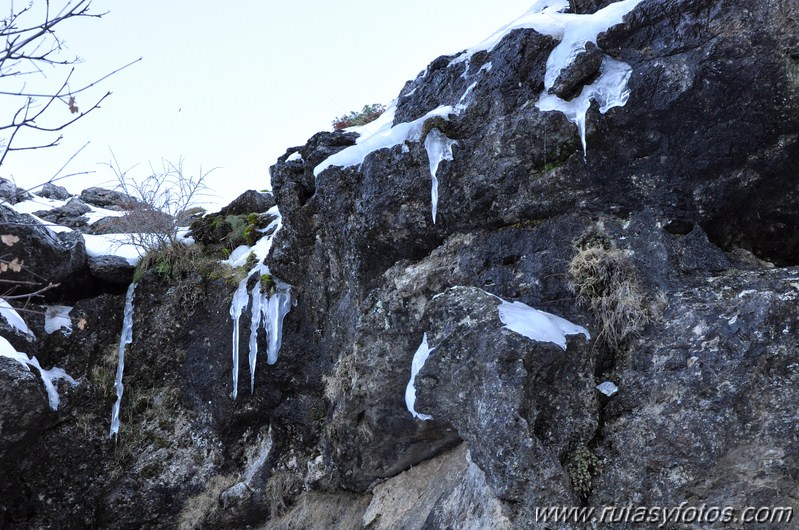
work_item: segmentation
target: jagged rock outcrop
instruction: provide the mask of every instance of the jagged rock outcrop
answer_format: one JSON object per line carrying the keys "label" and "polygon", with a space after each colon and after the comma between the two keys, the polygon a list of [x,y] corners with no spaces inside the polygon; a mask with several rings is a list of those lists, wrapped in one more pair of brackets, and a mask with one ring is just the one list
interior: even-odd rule
{"label": "jagged rock outcrop", "polygon": [[[446,104],[453,108],[424,121],[404,142],[368,154],[360,164],[314,171],[327,158],[355,145],[357,132],[318,133],[303,146],[289,148],[271,169],[274,197],[283,217],[268,258],[269,274],[243,283],[250,290],[275,279],[290,283],[293,305],[284,322],[280,358],[273,366],[259,362],[251,393],[242,359],[238,399],[232,400],[230,302],[242,274],[220,266],[218,258],[277,224],[258,201],[196,220],[191,228],[206,261],[176,275],[166,266],[146,272],[135,291],[134,339],[128,350],[119,445],[107,440],[122,296],[111,294],[78,300],[71,314],[76,323],[72,335],[41,333],[41,322],[31,324],[38,340],[29,343],[47,366],[62,365],[80,384],[66,389],[55,422],[43,431],[36,409],[23,434],[36,459],[0,460],[0,522],[10,527],[195,528],[637,528],[637,522],[545,522],[536,510],[549,507],[660,506],[785,506],[799,514],[799,440],[796,300],[799,295],[799,111],[799,7],[784,0],[643,0],[564,73],[557,91],[571,96],[595,80],[598,58],[623,61],[632,68],[626,105],[587,113],[585,152],[575,125],[561,113],[538,110],[548,58],[558,41],[531,28],[514,29],[489,49],[439,58],[401,90],[394,112],[395,125],[420,119]],[[585,327],[592,337],[564,336],[565,347],[519,334],[505,325],[496,298],[528,305]],[[456,143],[437,167],[438,211],[432,222],[430,154],[424,139],[432,129]],[[432,351],[414,379],[416,411],[432,416],[427,422],[412,415],[405,400],[415,354],[425,334]],[[239,321],[242,353],[253,318],[248,306]],[[575,1],[580,13],[592,13],[611,1]],[[703,521],[669,521],[674,527],[706,528]],[[255,343],[264,351],[266,338],[258,331]]]}
{"label": "jagged rock outcrop", "polygon": [[274,199],[271,193],[265,193],[254,190],[248,190],[235,199],[228,205],[220,210],[219,214],[224,216],[231,215],[239,215],[253,213],[261,213],[265,212],[275,205]]}
{"label": "jagged rock outcrop", "polygon": [[42,197],[57,200],[68,200],[71,196],[65,187],[56,185],[50,182],[43,185],[41,189],[36,193]]}
{"label": "jagged rock outcrop", "polygon": [[[511,32],[491,52],[479,52],[466,59],[440,57],[400,93],[394,123],[413,121],[441,105],[457,105],[470,86],[465,109],[448,117],[446,136],[457,141],[453,159],[439,166],[438,222],[430,218],[430,176],[424,146],[413,141],[369,154],[360,166],[329,168],[314,177],[313,168],[329,154],[347,148],[353,141],[342,133],[317,135],[304,147],[289,149],[272,169],[275,194],[285,222],[271,257],[273,273],[301,287],[299,318],[315,335],[303,341],[334,362],[325,386],[334,408],[325,442],[329,480],[348,489],[368,491],[382,479],[464,439],[474,453],[491,431],[463,410],[498,410],[513,403],[477,393],[487,375],[457,364],[429,374],[440,386],[456,371],[458,384],[470,396],[449,406],[424,393],[425,369],[420,376],[420,410],[445,411],[442,419],[422,423],[408,416],[401,399],[412,359],[439,294],[456,285],[473,286],[562,315],[575,322],[590,323],[596,341],[580,355],[559,354],[578,366],[549,374],[540,366],[526,362],[541,394],[523,396],[527,427],[515,435],[535,449],[520,463],[539,466],[525,474],[529,492],[486,451],[474,459],[516,526],[535,525],[532,508],[553,503],[623,504],[633,499],[660,504],[663,491],[674,491],[668,502],[681,498],[723,500],[720,484],[696,497],[685,479],[656,483],[666,462],[652,465],[618,452],[620,476],[639,477],[621,493],[618,481],[593,498],[591,492],[615,464],[605,444],[606,409],[622,398],[601,396],[593,387],[611,376],[625,393],[624,380],[638,376],[629,363],[651,363],[652,370],[675,352],[674,345],[640,351],[668,316],[671,300],[715,277],[746,277],[756,260],[737,260],[748,251],[777,264],[797,264],[797,186],[796,182],[797,114],[785,114],[799,103],[795,56],[796,9],[781,2],[746,2],[747,24],[740,4],[679,1],[666,3],[642,2],[625,21],[598,38],[600,50],[633,66],[628,103],[603,115],[589,110],[585,157],[573,125],[560,113],[537,111],[546,60],[556,41],[526,28]],[[628,308],[630,322],[607,320],[598,309],[617,300],[581,301],[569,268],[585,249],[594,260],[604,249],[603,268],[612,266],[635,281],[637,294]],[[485,339],[478,322],[466,321],[463,332],[475,330],[471,350],[482,359],[501,359],[501,341]],[[572,476],[580,458],[603,458],[600,479]],[[719,453],[698,452],[684,464],[689,470],[721,466]],[[740,461],[734,489],[739,492],[752,478],[752,467]],[[730,446],[764,443],[761,434],[752,431],[745,439],[729,438]],[[793,442],[765,444],[776,454],[797,454]],[[555,373],[583,383],[562,395]],[[708,409],[694,409],[693,428],[706,429]],[[793,399],[789,373],[780,376],[781,399]],[[699,343],[716,340],[712,330],[694,326]],[[783,471],[773,471],[772,482],[797,486]],[[451,330],[463,319],[449,315],[438,324]],[[757,502],[762,493],[738,496],[736,502]],[[638,422],[637,409],[627,409],[624,422]],[[576,249],[576,243],[593,238],[602,244]],[[682,393],[660,395],[658,408]],[[573,91],[591,78],[575,74]],[[757,291],[767,299],[774,288],[765,284]],[[727,439],[727,428],[717,424],[717,439]],[[733,53],[752,42],[755,53]],[[305,162],[285,159],[296,150]],[[763,323],[751,318],[751,334]],[[533,383],[518,379],[519,392]],[[565,417],[548,415],[559,406]],[[794,320],[783,308],[780,319]],[[549,362],[539,351],[535,362]],[[662,446],[665,455],[676,447]]]}

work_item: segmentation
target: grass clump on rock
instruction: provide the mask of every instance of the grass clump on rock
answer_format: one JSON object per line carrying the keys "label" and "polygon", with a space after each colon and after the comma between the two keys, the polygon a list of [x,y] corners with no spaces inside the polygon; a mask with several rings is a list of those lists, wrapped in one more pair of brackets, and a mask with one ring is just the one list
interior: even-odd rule
{"label": "grass clump on rock", "polygon": [[580,298],[587,302],[600,326],[600,332],[597,338],[613,350],[617,350],[630,338],[640,331],[651,319],[650,305],[644,292],[639,283],[636,270],[628,251],[615,248],[605,235],[593,233],[583,237],[577,243],[577,253],[570,262],[568,270],[572,286]]}

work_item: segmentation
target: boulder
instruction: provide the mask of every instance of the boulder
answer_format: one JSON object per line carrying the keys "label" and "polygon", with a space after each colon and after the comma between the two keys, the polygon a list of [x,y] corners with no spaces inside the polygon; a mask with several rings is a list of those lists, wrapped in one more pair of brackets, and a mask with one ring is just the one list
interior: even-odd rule
{"label": "boulder", "polygon": [[219,214],[224,216],[231,215],[245,215],[251,213],[263,213],[275,205],[274,197],[271,192],[259,192],[255,190],[248,190],[235,199],[229,204],[220,210]]}
{"label": "boulder", "polygon": [[97,187],[90,187],[82,191],[79,198],[86,203],[103,208],[114,210],[129,210],[133,205],[141,203],[140,201],[122,192],[109,190]]}
{"label": "boulder", "polygon": [[52,183],[45,183],[42,187],[37,193],[41,197],[57,200],[68,200],[71,196],[65,187],[56,185]]}
{"label": "boulder", "polygon": [[18,202],[26,200],[31,198],[31,195],[23,189],[18,187],[11,181],[4,178],[0,178],[0,201],[6,201],[10,204],[15,204]]}
{"label": "boulder", "polygon": [[560,72],[549,92],[567,101],[572,99],[580,93],[584,84],[589,81],[598,73],[604,57],[604,52],[591,42],[585,43],[585,50],[577,54],[572,62]]}
{"label": "boulder", "polygon": [[4,246],[12,259],[17,259],[21,266],[19,272],[11,269],[3,273],[4,279],[23,282],[33,282],[32,291],[51,283],[58,284],[58,288],[47,291],[46,296],[66,296],[72,299],[77,294],[84,295],[93,291],[90,278],[84,240],[78,232],[65,232],[56,234],[29,215],[19,213],[6,206],[0,205],[0,224],[3,234],[10,237]]}

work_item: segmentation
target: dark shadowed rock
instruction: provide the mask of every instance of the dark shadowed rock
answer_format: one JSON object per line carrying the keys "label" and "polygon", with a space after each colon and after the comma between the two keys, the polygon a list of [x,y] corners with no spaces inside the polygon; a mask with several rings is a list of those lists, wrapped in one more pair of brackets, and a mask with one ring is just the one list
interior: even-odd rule
{"label": "dark shadowed rock", "polygon": [[47,398],[37,371],[29,370],[16,361],[9,358],[0,356],[0,468],[7,471],[13,468],[12,462],[35,441],[36,437],[51,419]]}
{"label": "dark shadowed rock", "polygon": [[0,223],[5,234],[20,238],[7,251],[12,258],[16,258],[24,264],[20,272],[9,270],[3,273],[5,279],[31,282],[43,288],[47,283],[60,284],[58,289],[48,291],[48,295],[69,294],[69,297],[90,293],[93,289],[90,278],[84,240],[78,232],[54,233],[30,216],[18,213],[5,206],[0,205]]}
{"label": "dark shadowed rock", "polygon": [[121,284],[128,285],[132,280],[135,269],[135,266],[131,265],[126,259],[121,257],[108,255],[109,256],[90,256],[88,259],[89,270],[93,276],[100,280],[114,284]]}

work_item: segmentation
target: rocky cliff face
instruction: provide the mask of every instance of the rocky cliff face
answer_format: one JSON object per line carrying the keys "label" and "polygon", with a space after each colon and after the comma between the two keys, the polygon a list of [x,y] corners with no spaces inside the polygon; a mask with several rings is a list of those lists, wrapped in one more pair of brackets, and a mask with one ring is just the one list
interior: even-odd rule
{"label": "rocky cliff face", "polygon": [[[799,231],[799,8],[789,0],[643,0],[633,8],[560,72],[554,90],[565,98],[575,97],[602,76],[610,59],[630,65],[629,100],[601,114],[595,102],[586,114],[584,149],[576,126],[561,112],[539,110],[549,58],[559,40],[527,26],[510,31],[492,45],[437,59],[401,90],[393,113],[394,132],[413,123],[405,137],[349,166],[321,164],[358,144],[358,132],[318,133],[303,146],[291,148],[271,169],[275,200],[283,216],[267,261],[274,277],[292,285],[293,306],[284,321],[280,360],[257,369],[252,394],[241,380],[238,399],[231,399],[231,321],[228,311],[236,283],[202,269],[176,278],[148,272],[137,286],[133,344],[129,347],[119,443],[107,440],[116,346],[121,326],[122,296],[78,265],[98,296],[82,300],[75,286],[73,317],[85,320],[69,337],[30,325],[38,340],[15,337],[13,344],[67,370],[80,385],[60,385],[62,405],[53,413],[37,380],[1,356],[0,522],[12,528],[244,528],[590,528],[590,522],[542,520],[539,509],[556,506],[732,506],[785,506],[799,513],[799,423],[795,406],[799,384]],[[522,303],[587,328],[591,335],[555,333],[536,341],[510,328],[500,300]],[[244,216],[272,206],[258,198],[194,227],[199,240],[216,253],[232,231],[221,224],[231,213]],[[431,136],[452,147],[436,168],[438,199],[435,223],[431,212]],[[432,351],[413,379],[410,370],[424,335]],[[707,528],[709,522],[673,519],[665,528]],[[414,418],[405,402],[410,379],[417,411],[432,418]],[[613,2],[576,2],[585,16]],[[640,528],[640,524],[617,519],[595,527]],[[81,255],[78,241],[58,247],[65,256]],[[252,311],[246,308],[241,322],[244,350]]]}

